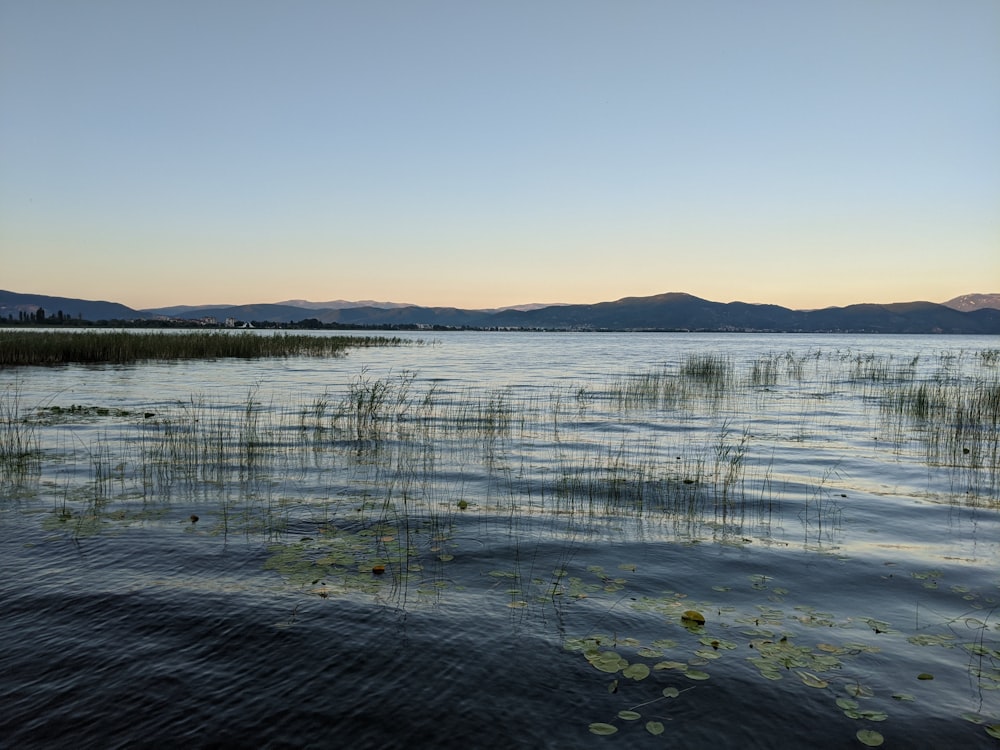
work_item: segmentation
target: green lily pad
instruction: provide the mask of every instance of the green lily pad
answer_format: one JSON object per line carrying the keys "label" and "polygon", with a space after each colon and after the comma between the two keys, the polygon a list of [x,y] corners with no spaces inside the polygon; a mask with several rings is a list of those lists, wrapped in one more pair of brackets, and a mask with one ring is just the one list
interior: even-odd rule
{"label": "green lily pad", "polygon": [[622,710],[618,712],[618,717],[624,720],[631,721],[637,720],[641,718],[641,714],[637,712],[630,710]]}
{"label": "green lily pad", "polygon": [[676,661],[663,661],[665,662],[660,662],[654,665],[653,669],[658,671],[667,669],[685,671],[688,669],[688,665],[682,662]]}
{"label": "green lily pad", "polygon": [[587,659],[595,668],[603,672],[611,673],[615,673],[628,667],[628,662],[614,651],[602,651],[595,654],[588,654]]}
{"label": "green lily pad", "polygon": [[710,676],[706,673],[702,671],[690,669],[685,672],[685,674],[688,678],[694,680],[708,680]]}
{"label": "green lily pad", "polygon": [[828,687],[828,682],[809,672],[803,671],[797,671],[797,673],[804,684],[810,687],[821,689]]}
{"label": "green lily pad", "polygon": [[859,712],[860,718],[875,722],[885,721],[888,717],[886,713],[881,711],[867,710]]}
{"label": "green lily pad", "polygon": [[662,690],[662,696],[669,698],[674,698],[679,696],[680,692],[676,687],[667,687]]}
{"label": "green lily pad", "polygon": [[985,726],[985,730],[988,735],[996,739],[1000,739],[1000,724],[994,724]]}
{"label": "green lily pad", "polygon": [[621,671],[623,676],[637,681],[642,680],[649,676],[650,670],[646,664],[640,663],[633,663]]}
{"label": "green lily pad", "polygon": [[871,747],[877,747],[882,745],[884,741],[884,737],[877,731],[864,729],[858,731],[856,735],[859,741],[864,745]]}
{"label": "green lily pad", "polygon": [[648,721],[645,726],[646,730],[652,735],[657,736],[663,733],[665,728],[662,722],[655,721]]}
{"label": "green lily pad", "polygon": [[618,728],[608,723],[597,722],[589,724],[589,731],[594,734],[604,736],[611,735],[617,732]]}

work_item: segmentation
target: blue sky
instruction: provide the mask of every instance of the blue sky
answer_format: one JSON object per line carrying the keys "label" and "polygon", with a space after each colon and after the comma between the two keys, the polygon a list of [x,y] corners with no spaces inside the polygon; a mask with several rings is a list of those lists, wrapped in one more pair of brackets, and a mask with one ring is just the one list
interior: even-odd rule
{"label": "blue sky", "polygon": [[483,308],[531,302],[593,302],[679,290],[718,301],[768,302],[799,308],[923,299],[942,301],[966,292],[1000,292],[1000,4],[994,0],[786,2],[561,1],[501,2],[174,0],[170,2],[0,0],[0,289],[119,301],[133,307],[350,298]]}

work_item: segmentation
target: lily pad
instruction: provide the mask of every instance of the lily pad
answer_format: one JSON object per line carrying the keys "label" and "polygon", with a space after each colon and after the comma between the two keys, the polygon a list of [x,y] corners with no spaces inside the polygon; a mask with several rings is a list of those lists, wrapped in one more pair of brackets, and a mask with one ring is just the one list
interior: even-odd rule
{"label": "lily pad", "polygon": [[611,735],[617,732],[618,728],[611,724],[599,722],[589,724],[589,731],[594,734],[604,736]]}
{"label": "lily pad", "polygon": [[652,735],[657,736],[663,733],[665,728],[662,722],[655,721],[648,721],[645,726],[646,730]]}
{"label": "lily pad", "polygon": [[686,622],[701,625],[705,624],[706,620],[703,614],[695,610],[687,610],[682,613],[681,619]]}
{"label": "lily pad", "polygon": [[810,687],[821,689],[828,687],[828,682],[809,672],[803,671],[797,671],[798,674],[804,684]]}
{"label": "lily pad", "polygon": [[622,710],[618,712],[618,717],[624,720],[631,721],[637,720],[641,718],[641,714],[637,712],[630,710]]}
{"label": "lily pad", "polygon": [[642,663],[633,663],[621,671],[623,676],[637,681],[642,680],[649,676],[650,670],[646,664]]}
{"label": "lily pad", "polygon": [[864,745],[871,747],[877,747],[882,745],[884,741],[884,737],[877,731],[864,729],[858,731],[856,735],[859,741]]}

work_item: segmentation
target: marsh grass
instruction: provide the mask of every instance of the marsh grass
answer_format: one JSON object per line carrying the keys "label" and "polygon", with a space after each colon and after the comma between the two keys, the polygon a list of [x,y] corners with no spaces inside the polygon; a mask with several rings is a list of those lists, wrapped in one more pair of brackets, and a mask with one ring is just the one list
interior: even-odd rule
{"label": "marsh grass", "polygon": [[60,332],[0,331],[0,367],[78,363],[107,363],[120,364],[145,361],[193,359],[255,358],[304,356],[330,357],[343,356],[350,348],[365,347],[398,346],[418,342],[398,337],[311,336],[289,334],[261,335],[254,333],[203,332],[163,333],[104,331]]}
{"label": "marsh grass", "polygon": [[[959,377],[948,362],[930,379],[920,382],[903,383],[885,393],[880,404],[884,423],[898,435],[912,430],[924,445],[929,464],[949,466],[987,479],[986,489],[995,489],[1000,478],[1000,377],[988,358],[983,358],[983,369],[970,376]],[[970,492],[976,489],[978,483],[971,483]]]}
{"label": "marsh grass", "polygon": [[[550,514],[558,519],[651,519],[712,527],[714,538],[766,534],[775,511],[774,447],[790,440],[808,447],[832,428],[816,416],[831,407],[825,392],[860,392],[867,403],[878,403],[879,431],[897,435],[900,445],[919,439],[929,463],[952,466],[959,484],[978,487],[977,498],[986,499],[997,478],[1000,396],[995,359],[943,356],[936,362],[894,361],[853,353],[773,354],[750,359],[740,371],[730,359],[714,355],[689,357],[676,364],[551,391],[550,397],[504,388],[468,386],[454,393],[416,387],[416,374],[408,371],[378,377],[364,368],[353,379],[297,405],[264,398],[256,385],[238,403],[210,402],[203,396],[143,414],[100,407],[25,407],[17,391],[8,391],[0,403],[4,476],[32,467],[38,472],[50,461],[73,461],[69,445],[51,457],[41,450],[39,433],[80,420],[99,427],[95,443],[84,450],[90,502],[110,506],[174,498],[211,505],[218,532],[280,539],[285,529],[351,519],[354,529],[381,529],[363,566],[377,553],[392,575],[412,573],[410,560],[430,553],[424,528],[447,529],[456,513],[515,525],[521,516]],[[826,478],[805,501],[805,516],[812,529],[836,528],[837,503]],[[772,407],[785,414],[799,403],[801,435],[778,423],[759,434]],[[808,387],[778,388],[808,378]],[[67,493],[75,504],[84,496]]]}
{"label": "marsh grass", "polygon": [[20,480],[40,469],[41,454],[36,422],[32,422],[23,411],[19,388],[16,383],[0,392],[0,480],[7,481]]}

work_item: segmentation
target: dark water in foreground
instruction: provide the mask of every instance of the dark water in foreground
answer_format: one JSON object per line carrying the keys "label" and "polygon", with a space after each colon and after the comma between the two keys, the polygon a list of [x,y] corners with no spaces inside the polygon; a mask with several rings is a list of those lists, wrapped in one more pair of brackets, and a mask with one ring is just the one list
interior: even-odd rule
{"label": "dark water in foreground", "polygon": [[[878,731],[888,748],[992,748],[1000,745],[984,728],[1000,722],[1000,521],[989,441],[957,445],[953,455],[925,440],[929,428],[890,420],[878,402],[895,387],[939,377],[939,340],[863,338],[840,343],[908,362],[920,346],[924,364],[898,382],[858,383],[850,355],[825,358],[805,376],[738,386],[726,400],[685,391],[686,401],[620,408],[608,403],[620,360],[626,369],[665,362],[662,336],[611,347],[612,339],[507,339],[501,345],[533,364],[520,373],[479,339],[414,350],[359,352],[337,362],[209,363],[191,367],[41,371],[21,382],[21,404],[101,407],[38,422],[43,461],[36,473],[3,487],[0,515],[0,747],[543,748],[609,747],[864,748],[858,731]],[[424,401],[423,383],[438,383],[439,406],[417,417],[417,405],[376,440],[345,420],[301,423],[318,393],[335,403],[363,367],[377,378],[415,362],[414,403]],[[741,337],[733,356],[740,374],[748,357],[789,345],[789,338]],[[263,381],[254,423],[256,448],[246,448],[245,385]],[[231,392],[195,409],[183,401],[195,382],[201,392]],[[513,397],[475,380],[485,372],[518,388]],[[686,340],[677,352],[718,351],[719,341]],[[968,377],[994,383],[997,370],[968,365]],[[114,411],[138,408],[157,412],[148,419]],[[559,364],[544,369],[545,352],[557,349]],[[683,617],[690,609],[705,616],[704,626]],[[226,443],[206,462],[204,445]],[[829,342],[801,343],[803,353]]]}

